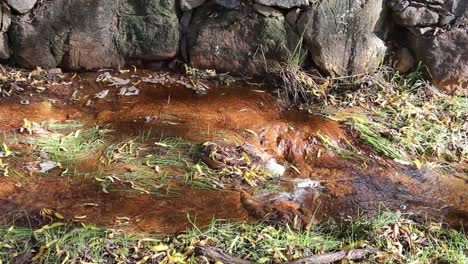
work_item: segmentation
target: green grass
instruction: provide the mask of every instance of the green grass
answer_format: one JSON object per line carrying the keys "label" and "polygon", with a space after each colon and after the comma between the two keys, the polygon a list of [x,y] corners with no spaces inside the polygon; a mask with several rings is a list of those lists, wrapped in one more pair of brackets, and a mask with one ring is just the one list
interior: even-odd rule
{"label": "green grass", "polygon": [[339,224],[331,221],[316,225],[308,230],[294,230],[286,225],[273,225],[266,223],[232,223],[222,220],[213,220],[209,226],[202,228],[196,226],[179,235],[166,237],[144,234],[127,234],[119,230],[100,228],[89,226],[76,227],[65,223],[57,223],[44,226],[36,230],[26,228],[5,226],[0,227],[0,263],[12,263],[15,257],[23,256],[28,260],[33,258],[36,263],[74,263],[82,261],[89,263],[112,263],[117,262],[134,263],[194,263],[198,256],[193,247],[206,245],[215,246],[230,255],[261,263],[280,263],[302,258],[314,254],[319,254],[344,250],[373,247],[378,252],[366,257],[365,262],[379,263],[467,263],[468,239],[462,232],[446,229],[435,223],[416,223],[398,213],[385,212],[373,217],[362,217]]}
{"label": "green grass", "polygon": [[[341,77],[331,77],[325,78],[305,72],[293,66],[289,67],[283,67],[282,71],[274,73],[279,76],[281,89],[280,97],[290,101],[295,104],[306,102],[310,105],[313,112],[318,111],[312,107],[320,106],[320,112],[330,113],[333,118],[343,122],[359,133],[362,141],[382,154],[391,158],[413,162],[417,165],[427,162],[445,165],[456,162],[462,162],[468,159],[468,146],[467,142],[468,126],[467,122],[468,97],[443,94],[423,78],[424,67],[420,64],[414,72],[404,75],[384,66],[372,73]],[[353,116],[344,119],[341,115],[351,109],[355,110],[367,116],[366,122],[357,122]]]}
{"label": "green grass", "polygon": [[150,194],[164,197],[177,195],[177,187],[173,187],[171,183],[177,180],[177,177],[169,176],[167,172],[155,172],[152,168],[140,166],[141,167],[136,167],[123,173],[118,173],[114,172],[110,173],[105,172],[98,176],[95,176],[95,180],[101,183],[102,191],[106,193],[118,191],[133,192],[143,194]]}
{"label": "green grass", "polygon": [[43,127],[47,129],[58,130],[68,130],[77,129],[83,127],[83,123],[79,121],[73,120],[69,120],[64,122],[60,122],[52,120],[51,121],[47,121],[40,124]]}
{"label": "green grass", "polygon": [[164,138],[155,142],[150,140],[138,138],[129,138],[120,143],[109,146],[104,152],[106,161],[110,163],[141,164],[154,165],[170,167],[182,167],[188,163],[191,159],[190,155],[192,148],[192,144],[186,142],[180,138]]}
{"label": "green grass", "polygon": [[386,156],[397,160],[402,161],[408,162],[406,156],[399,151],[395,145],[386,138],[376,133],[375,131],[379,131],[379,127],[375,123],[363,122],[362,119],[355,119],[350,123],[353,128],[359,133],[361,139],[367,144],[382,154]]}
{"label": "green grass", "polygon": [[104,154],[101,160],[103,163],[102,172],[95,175],[95,179],[101,183],[104,192],[113,191],[121,191],[151,194],[162,196],[171,196],[177,194],[177,188],[173,187],[174,183],[183,183],[186,179],[185,175],[187,170],[193,163],[191,155],[193,145],[179,138],[152,139],[148,134],[143,136],[126,138],[115,144],[110,145],[104,150]]}
{"label": "green grass", "polygon": [[405,159],[444,163],[459,162],[467,159],[468,150],[466,142],[468,131],[466,116],[466,109],[468,109],[468,98],[448,95],[439,92],[422,79],[420,72],[416,72],[407,76],[402,76],[397,73],[389,73],[385,79],[385,73],[380,73],[380,78],[374,77],[372,86],[359,90],[352,94],[338,99],[342,108],[359,107],[367,112],[369,122],[352,122],[354,128],[360,133],[362,140],[385,155],[395,159]]}
{"label": "green grass", "polygon": [[316,136],[325,147],[331,151],[337,154],[341,157],[350,159],[355,158],[365,158],[360,154],[359,154],[357,149],[350,143],[348,142],[347,141],[344,148],[340,143],[333,139],[325,135],[318,133],[317,132]]}
{"label": "green grass", "polygon": [[103,129],[97,126],[90,128],[78,129],[71,132],[61,131],[64,130],[75,129],[82,126],[78,123],[50,123],[44,126],[45,128],[52,129],[52,132],[43,133],[35,137],[31,137],[31,142],[36,148],[38,152],[43,152],[47,154],[48,158],[63,165],[71,165],[90,158],[100,152],[104,145],[106,136],[110,130]]}
{"label": "green grass", "polygon": [[299,231],[293,230],[288,226],[273,226],[266,223],[253,224],[239,223],[229,223],[225,221],[218,220],[211,223],[207,228],[203,229],[194,228],[181,237],[193,239],[194,237],[198,240],[207,241],[222,249],[228,254],[263,263],[268,263],[272,261],[279,262],[286,262],[293,256],[302,256],[308,253],[309,254],[337,249],[341,243],[338,237],[333,232],[327,233],[318,226],[312,229]]}
{"label": "green grass", "polygon": [[[0,259],[7,263],[11,263],[14,258],[32,252],[31,256],[34,263],[107,263],[120,260],[131,260],[138,240],[136,238],[128,237],[118,231],[92,227],[77,228],[61,223],[41,227],[43,228],[33,231],[23,228],[4,228],[0,229]],[[147,246],[157,245],[156,240],[148,240],[142,242],[141,247]]]}

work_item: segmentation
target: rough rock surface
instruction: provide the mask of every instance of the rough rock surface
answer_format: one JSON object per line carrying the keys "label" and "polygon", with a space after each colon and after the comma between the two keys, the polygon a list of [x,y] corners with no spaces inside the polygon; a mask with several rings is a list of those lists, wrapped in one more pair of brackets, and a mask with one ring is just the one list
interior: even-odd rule
{"label": "rough rock surface", "polygon": [[298,43],[299,37],[297,36],[283,17],[265,17],[257,14],[251,9],[234,10],[226,12],[209,8],[205,8],[196,12],[193,19],[189,37],[189,47],[190,61],[193,66],[201,68],[215,69],[228,72],[233,72],[253,75],[263,73],[267,67],[277,62],[284,62],[290,57]]}
{"label": "rough rock surface", "polygon": [[289,9],[295,7],[304,7],[309,6],[309,0],[254,0],[255,3],[267,6],[273,6],[281,8]]}
{"label": "rough rock surface", "polygon": [[240,7],[241,3],[241,1],[239,0],[215,0],[215,3],[228,9],[236,9]]}
{"label": "rough rock surface", "polygon": [[6,33],[2,32],[0,34],[0,59],[3,60],[9,59],[10,55],[10,51],[8,41],[8,36]]}
{"label": "rough rock surface", "polygon": [[460,0],[388,0],[387,4],[390,8],[395,23],[399,25],[396,32],[402,45],[410,49],[415,56],[416,63],[420,61],[429,69],[429,74],[433,79],[434,84],[450,93],[467,93],[468,85],[468,1]]}
{"label": "rough rock surface", "polygon": [[269,16],[277,17],[282,16],[282,13],[278,10],[274,8],[267,6],[256,4],[254,4],[253,7],[258,13],[268,17]]}
{"label": "rough rock surface", "polygon": [[41,7],[32,21],[28,16],[16,17],[9,34],[11,40],[13,52],[13,61],[19,66],[29,68],[37,66],[48,68],[54,68],[58,66],[72,70],[86,70],[107,67],[117,67],[122,65],[126,59],[168,59],[174,57],[178,49],[179,37],[179,25],[175,5],[172,0],[150,0],[140,4],[139,1],[131,0],[123,1],[103,0],[99,1],[83,0],[70,1],[66,0],[57,0],[47,7]]}
{"label": "rough rock surface", "polygon": [[180,8],[182,11],[186,11],[191,10],[198,7],[202,5],[207,1],[205,0],[180,0]]}
{"label": "rough rock surface", "polygon": [[301,14],[301,9],[297,8],[294,8],[288,12],[286,16],[286,20],[287,20],[289,24],[295,28],[296,28],[297,23],[299,18]]}
{"label": "rough rock surface", "polygon": [[6,32],[9,30],[11,23],[11,12],[10,8],[6,5],[4,4],[0,4],[0,21],[1,25],[0,30],[2,32]]}
{"label": "rough rock surface", "polygon": [[435,85],[444,89],[450,93],[458,93],[468,95],[468,28],[458,28],[440,34],[427,36],[411,34],[409,39],[413,40],[409,44],[416,56],[428,69]]}
{"label": "rough rock surface", "polygon": [[414,57],[411,53],[407,48],[402,48],[398,50],[397,50],[393,56],[392,60],[393,62],[392,64],[393,68],[397,70],[402,73],[406,73],[413,69],[415,65],[415,61]]}
{"label": "rough rock surface", "polygon": [[309,9],[302,14],[298,22],[299,32],[304,32],[304,39],[307,47],[311,52],[314,63],[322,70],[328,73],[341,76],[362,73],[370,71],[378,67],[381,62],[385,52],[386,48],[382,40],[377,37],[374,32],[382,11],[382,0],[359,1],[351,0],[329,0],[321,3],[318,7]]}
{"label": "rough rock surface", "polygon": [[24,14],[30,11],[35,5],[37,1],[38,0],[5,0],[6,2],[12,9],[21,14]]}
{"label": "rough rock surface", "polygon": [[324,73],[342,76],[368,72],[374,70],[382,60],[386,47],[377,34],[399,49],[393,58],[393,66],[401,72],[411,71],[420,60],[425,64],[436,84],[450,92],[467,90],[468,62],[468,0],[329,0],[325,1],[295,0],[101,0],[0,0],[0,60],[8,61],[19,67],[32,68],[38,66],[46,68],[62,67],[66,70],[88,70],[111,67],[120,67],[126,64],[161,64],[165,61],[177,58],[188,62],[197,67],[250,75],[263,74],[268,67],[291,59],[303,36],[302,46],[308,49],[312,63]]}
{"label": "rough rock surface", "polygon": [[419,7],[409,6],[401,11],[394,13],[394,17],[397,24],[405,26],[427,26],[436,25],[439,20],[439,14],[431,9],[424,7]]}
{"label": "rough rock surface", "polygon": [[120,12],[121,19],[119,20],[118,34],[115,40],[118,44],[119,52],[126,58],[135,58],[145,60],[164,60],[176,57],[178,48],[180,35],[180,28],[175,5],[173,0],[156,0],[142,1],[128,0],[126,1],[121,1]]}
{"label": "rough rock surface", "polygon": [[0,3],[0,55],[0,59],[3,60],[9,59],[10,55],[9,42],[8,36],[6,32],[7,32],[11,24],[11,16],[10,9],[7,5],[3,4]]}

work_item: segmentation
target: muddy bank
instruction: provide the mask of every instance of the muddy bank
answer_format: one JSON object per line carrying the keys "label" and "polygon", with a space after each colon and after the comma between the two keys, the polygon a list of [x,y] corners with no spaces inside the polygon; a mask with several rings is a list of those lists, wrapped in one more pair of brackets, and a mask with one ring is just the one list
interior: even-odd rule
{"label": "muddy bank", "polygon": [[[323,144],[316,137],[318,133],[338,141],[357,140],[337,122],[318,115],[285,108],[267,87],[239,82],[228,87],[206,81],[206,94],[187,88],[185,77],[143,71],[136,73],[112,74],[122,79],[137,83],[150,74],[170,77],[166,83],[152,83],[142,82],[138,83],[139,95],[119,96],[120,88],[110,87],[109,83],[95,82],[99,73],[80,74],[67,85],[49,85],[45,91],[29,91],[2,99],[0,106],[0,128],[5,134],[5,141],[16,154],[2,160],[22,172],[23,177],[2,177],[0,189],[0,209],[4,215],[23,209],[37,216],[43,208],[52,209],[67,218],[103,226],[127,228],[133,230],[167,234],[181,231],[190,226],[189,217],[200,225],[208,224],[214,217],[235,221],[254,220],[259,215],[243,205],[239,188],[268,205],[287,204],[292,208],[305,209],[316,222],[332,217],[342,219],[357,215],[359,211],[375,213],[384,208],[414,213],[421,217],[426,216],[458,226],[466,226],[467,210],[466,182],[463,178],[444,174],[436,170],[409,168],[379,156],[363,145],[359,151],[372,157],[366,160],[341,157]],[[279,178],[270,179],[257,186],[224,184],[224,190],[197,186],[187,178],[187,171],[181,168],[161,168],[168,172],[171,180],[161,183],[162,195],[154,195],[123,188],[109,189],[109,193],[103,192],[102,183],[94,178],[121,173],[112,165],[102,164],[99,158],[104,155],[102,149],[86,160],[70,164],[70,170],[62,177],[65,166],[52,170],[46,174],[26,170],[21,162],[36,162],[41,159],[33,145],[15,142],[9,137],[24,125],[24,119],[34,122],[56,120],[64,122],[71,120],[83,122],[84,128],[98,126],[111,130],[108,137],[104,139],[103,148],[127,140],[129,136],[148,134],[153,146],[156,139],[177,137],[196,146],[204,142],[224,139],[230,142],[249,142],[265,155],[272,157],[287,168],[286,174]],[[129,164],[122,164],[124,170],[134,170]],[[108,89],[106,96],[96,96]],[[29,105],[20,104],[27,98]],[[159,177],[157,172],[148,177]],[[102,175],[102,169],[110,173]]]}

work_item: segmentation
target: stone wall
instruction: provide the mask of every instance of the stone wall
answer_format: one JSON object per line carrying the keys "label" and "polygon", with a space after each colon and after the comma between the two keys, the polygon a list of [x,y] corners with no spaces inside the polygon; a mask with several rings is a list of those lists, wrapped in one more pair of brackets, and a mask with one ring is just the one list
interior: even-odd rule
{"label": "stone wall", "polygon": [[21,67],[31,68],[37,66],[48,68],[60,67],[69,70],[89,70],[111,67],[121,67],[127,64],[142,64],[180,60],[200,68],[207,68],[239,74],[258,75],[278,63],[287,63],[300,52],[308,54],[308,62],[323,73],[341,76],[363,73],[374,70],[382,61],[388,47],[396,48],[393,65],[401,71],[410,71],[419,60],[427,65],[436,83],[451,90],[466,88],[467,64],[467,1],[463,0],[223,0],[24,0],[3,0],[1,11],[0,59]]}
{"label": "stone wall", "polygon": [[[391,13],[394,26],[393,38],[397,41],[400,46],[400,52],[396,54],[401,61],[395,60],[396,67],[408,68],[405,62],[410,61],[416,62],[421,61],[423,65],[427,66],[430,75],[437,86],[441,87],[450,92],[455,92],[468,94],[468,0],[389,0],[387,3]],[[410,52],[401,51],[403,48],[408,49]]]}

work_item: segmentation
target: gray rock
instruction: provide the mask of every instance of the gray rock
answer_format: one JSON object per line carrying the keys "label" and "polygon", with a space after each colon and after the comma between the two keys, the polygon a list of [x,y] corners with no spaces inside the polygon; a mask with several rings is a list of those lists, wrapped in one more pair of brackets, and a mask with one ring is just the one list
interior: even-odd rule
{"label": "gray rock", "polygon": [[114,67],[122,65],[122,61],[112,45],[113,37],[115,30],[114,17],[118,10],[113,0],[106,0],[94,2],[82,0],[78,1],[57,0],[47,8],[42,7],[32,22],[27,16],[16,17],[9,32],[12,45],[13,60],[19,67],[33,68],[37,66],[48,68],[55,68],[62,64],[65,69],[91,69],[105,67]]}
{"label": "gray rock", "polygon": [[119,27],[117,31],[116,41],[119,52],[126,58],[139,59],[148,61],[161,60],[167,60],[175,57],[179,48],[180,32],[180,27],[176,7],[173,0],[151,0],[147,1],[131,0],[121,1]]}
{"label": "gray rock", "polygon": [[61,74],[63,73],[61,68],[55,68],[48,70],[48,73],[51,74],[58,74],[56,75]]}
{"label": "gray rock", "polygon": [[264,17],[259,15],[253,14],[248,10],[230,11],[219,12],[210,16],[214,12],[209,8],[204,8],[195,12],[189,36],[189,47],[190,61],[193,66],[198,68],[215,69],[221,71],[241,74],[256,75],[264,73],[266,68],[278,63],[285,62],[290,58],[300,39],[283,17]]}
{"label": "gray rock", "polygon": [[215,0],[214,2],[217,4],[222,6],[228,9],[238,9],[240,6],[240,0]]}
{"label": "gray rock", "polygon": [[6,5],[4,4],[0,4],[0,9],[1,7],[0,13],[1,21],[0,19],[1,24],[0,31],[3,32],[7,32],[11,24],[11,12],[10,8]]}
{"label": "gray rock", "polygon": [[188,11],[198,7],[202,5],[207,1],[205,0],[180,0],[180,7],[182,11]]}
{"label": "gray rock", "polygon": [[254,0],[255,3],[267,6],[273,6],[281,8],[289,9],[295,7],[304,7],[309,6],[309,0]]}
{"label": "gray rock", "polygon": [[390,0],[386,2],[388,3],[387,4],[392,10],[393,11],[401,11],[409,6],[409,4],[410,4],[408,0]]}
{"label": "gray rock", "polygon": [[430,4],[435,4],[440,5],[444,4],[445,0],[426,0],[424,1]]}
{"label": "gray rock", "polygon": [[52,5],[40,7],[33,21],[25,16],[16,18],[9,32],[13,54],[13,61],[19,66],[29,68],[40,66],[46,68],[53,68],[60,67],[69,70],[88,70],[100,68],[123,66],[126,60],[136,59],[145,60],[157,60],[170,59],[176,55],[179,44],[179,25],[174,2],[170,0],[149,0],[144,3],[136,0],[126,0],[122,1],[106,0],[95,1],[87,0],[55,0]]}
{"label": "gray rock", "polygon": [[0,32],[0,58],[1,60],[5,60],[10,58],[10,51],[8,41],[8,36],[6,33],[2,32],[1,34]]}
{"label": "gray rock", "polygon": [[180,51],[182,58],[185,62],[188,62],[189,58],[188,57],[188,51],[187,44],[188,46],[187,39],[187,35],[189,32],[190,27],[190,23],[192,19],[193,13],[193,9],[189,11],[183,12],[182,16],[180,19],[181,32],[180,47]]}
{"label": "gray rock", "polygon": [[256,4],[254,4],[253,7],[258,13],[268,17],[268,16],[275,17],[282,16],[282,13],[278,10],[274,8],[267,6]]}
{"label": "gray rock", "polygon": [[436,25],[439,20],[439,14],[432,10],[428,8],[424,7],[418,7],[410,6],[399,12],[395,12],[393,16],[396,23],[402,26],[425,26]]}
{"label": "gray rock", "polygon": [[454,21],[455,19],[455,15],[451,14],[448,14],[440,16],[439,21],[438,25],[443,27],[448,25]]}
{"label": "gray rock", "polygon": [[444,9],[453,14],[457,17],[461,17],[463,16],[466,18],[468,18],[468,1],[464,0],[445,0],[444,7]]}
{"label": "gray rock", "polygon": [[28,13],[35,5],[37,1],[38,0],[5,0],[8,5],[14,10],[19,13],[22,14]]}
{"label": "gray rock", "polygon": [[294,28],[296,28],[298,19],[299,19],[301,13],[301,9],[297,8],[295,8],[293,9],[287,13],[286,18],[287,22]]}
{"label": "gray rock", "polygon": [[402,73],[406,73],[413,69],[415,65],[415,60],[413,56],[410,51],[406,48],[402,48],[398,50],[394,54],[393,58],[393,62],[392,64],[393,68],[397,70]]}
{"label": "gray rock", "polygon": [[416,35],[410,32],[407,37],[410,48],[415,55],[417,61],[421,61],[428,69],[435,85],[440,88],[450,93],[467,94],[468,80],[468,29],[464,28],[456,28],[440,34],[426,36],[422,35]]}
{"label": "gray rock", "polygon": [[386,48],[382,40],[377,37],[374,33],[382,11],[382,0],[372,0],[365,2],[350,0],[329,0],[321,3],[317,8],[309,9],[302,14],[298,22],[298,29],[300,34],[303,34],[306,46],[312,54],[312,58],[315,64],[322,70],[328,73],[341,76],[368,72],[377,68],[382,61]]}

